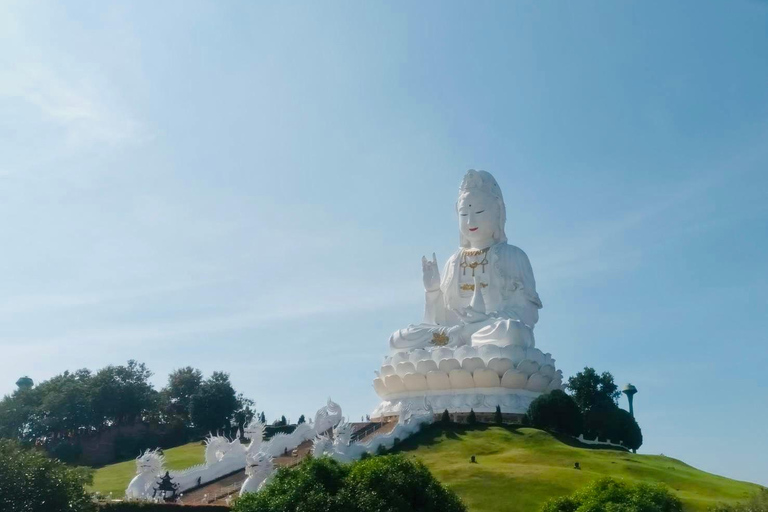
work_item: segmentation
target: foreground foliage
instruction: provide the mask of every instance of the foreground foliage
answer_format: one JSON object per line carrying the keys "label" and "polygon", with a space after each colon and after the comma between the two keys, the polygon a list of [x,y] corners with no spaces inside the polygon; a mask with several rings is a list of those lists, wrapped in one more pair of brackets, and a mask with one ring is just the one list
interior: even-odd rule
{"label": "foreground foliage", "polygon": [[682,502],[670,492],[668,488],[660,484],[655,485],[641,484],[631,485],[608,478],[604,478],[597,481],[570,496],[557,498],[549,501],[541,508],[541,512],[682,512]]}
{"label": "foreground foliage", "polygon": [[259,493],[246,495],[235,502],[232,511],[237,512],[324,512],[329,510],[344,512],[462,512],[467,511],[457,496],[440,484],[423,464],[398,456],[378,456],[345,465],[326,457],[317,459],[309,458],[293,469],[280,469],[270,483]]}
{"label": "foreground foliage", "polygon": [[81,468],[71,468],[58,461],[49,458],[39,450],[22,448],[16,441],[0,439],[0,511],[47,512],[89,512],[95,510],[95,506],[84,489],[85,485],[91,481],[91,471]]}

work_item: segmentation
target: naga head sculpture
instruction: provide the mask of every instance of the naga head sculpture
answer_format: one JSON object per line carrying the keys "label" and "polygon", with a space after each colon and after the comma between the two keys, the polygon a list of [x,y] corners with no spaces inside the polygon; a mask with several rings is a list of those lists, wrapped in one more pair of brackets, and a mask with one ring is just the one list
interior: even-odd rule
{"label": "naga head sculpture", "polygon": [[318,410],[316,414],[314,423],[315,427],[315,431],[318,435],[322,434],[336,426],[342,419],[342,414],[341,407],[330,399],[329,396],[326,406]]}
{"label": "naga head sculpture", "polygon": [[353,432],[353,428],[352,424],[345,421],[341,421],[334,429],[334,440],[333,442],[334,446],[348,446],[350,445]]}
{"label": "naga head sculpture", "polygon": [[223,436],[216,436],[210,435],[206,440],[205,454],[206,464],[212,464],[221,461],[232,448],[232,445],[229,439]]}
{"label": "naga head sculpture", "polygon": [[258,420],[254,419],[243,430],[245,438],[249,438],[251,442],[248,447],[249,452],[255,451],[257,453],[262,444],[265,436],[265,425]]}
{"label": "naga head sculpture", "polygon": [[161,473],[165,462],[165,457],[159,449],[152,450],[147,450],[136,459],[136,474],[157,474]]}

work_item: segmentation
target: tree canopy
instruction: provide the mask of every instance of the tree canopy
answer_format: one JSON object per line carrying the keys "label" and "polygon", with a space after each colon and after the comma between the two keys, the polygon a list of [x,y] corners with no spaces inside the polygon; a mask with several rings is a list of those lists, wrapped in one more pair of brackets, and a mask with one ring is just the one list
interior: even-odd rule
{"label": "tree canopy", "polygon": [[568,379],[567,388],[581,411],[585,413],[598,404],[608,402],[616,404],[621,394],[610,371],[599,374],[592,367],[585,367],[583,371],[578,373]]}
{"label": "tree canopy", "polygon": [[[127,426],[140,422],[151,426],[153,434],[140,439],[129,438],[120,433],[116,438],[113,457],[140,449],[156,446],[161,438],[160,445],[171,446],[187,440],[190,435],[202,435],[224,429],[230,435],[230,427],[236,426],[242,431],[244,425],[253,418],[253,401],[241,394],[236,394],[226,373],[214,372],[208,379],[204,379],[201,370],[190,367],[175,370],[168,376],[168,385],[159,392],[155,390],[150,380],[152,373],[144,363],[130,360],[124,365],[110,365],[95,372],[83,368],[74,372],[66,371],[34,386],[22,386],[0,400],[0,437],[41,445],[63,460],[74,462],[81,454],[79,443],[83,436],[114,427]],[[118,441],[124,445],[122,450],[117,446]]]}
{"label": "tree canopy", "polygon": [[223,372],[213,372],[212,376],[201,384],[199,391],[192,397],[190,414],[193,424],[204,431],[214,433],[220,430],[230,430],[235,411],[239,408],[236,393],[230,382],[228,374]]}
{"label": "tree canopy", "polygon": [[284,468],[279,470],[271,482],[259,493],[245,495],[235,501],[232,512],[324,512],[330,510],[342,512],[465,512],[466,508],[455,494],[439,483],[422,463],[398,455],[371,457],[346,465],[326,457],[306,459],[295,468]]}
{"label": "tree canopy", "polygon": [[167,386],[162,391],[163,399],[165,402],[166,413],[181,422],[187,424],[191,421],[190,409],[193,396],[199,392],[203,381],[203,375],[200,370],[188,366],[183,368],[177,369],[169,374]]}
{"label": "tree canopy", "polygon": [[582,432],[583,424],[582,414],[572,397],[560,390],[554,390],[549,393],[537,397],[530,405],[526,415],[527,422],[537,428],[556,431],[573,436],[577,436]]}
{"label": "tree canopy", "polygon": [[639,426],[630,413],[611,403],[604,403],[592,407],[584,416],[584,429],[586,436],[590,438],[597,437],[604,440],[610,440],[615,443],[621,442],[628,448],[637,450],[642,444],[642,433]]}
{"label": "tree canopy", "polygon": [[565,433],[575,437],[582,433],[588,438],[597,438],[617,443],[621,443],[626,447],[635,450],[641,446],[643,441],[641,429],[630,413],[618,407],[617,402],[621,394],[610,372],[599,373],[590,367],[585,367],[583,371],[568,379],[567,389],[572,393],[570,395],[558,390],[537,397],[530,405],[525,418],[530,424],[539,428]]}

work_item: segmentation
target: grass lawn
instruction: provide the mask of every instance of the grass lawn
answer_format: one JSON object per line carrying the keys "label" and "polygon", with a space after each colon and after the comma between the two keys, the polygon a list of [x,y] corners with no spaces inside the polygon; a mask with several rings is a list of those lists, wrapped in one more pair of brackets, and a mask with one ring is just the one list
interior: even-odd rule
{"label": "grass lawn", "polygon": [[[122,497],[129,483],[136,473],[136,465],[135,460],[124,461],[99,468],[95,471],[93,484],[88,490],[106,495],[112,493],[114,498]],[[169,449],[164,451],[167,469],[184,469],[191,466],[204,463],[204,447],[200,442],[196,442]]]}
{"label": "grass lawn", "polygon": [[[568,494],[598,478],[608,476],[632,482],[662,483],[670,487],[682,500],[687,511],[702,511],[719,502],[730,503],[747,499],[761,488],[757,485],[733,480],[701,471],[669,457],[633,454],[618,450],[585,448],[570,438],[557,439],[550,434],[536,429],[487,426],[466,427],[434,425],[400,444],[399,451],[421,459],[439,480],[459,494],[472,512],[535,512],[548,498]],[[471,455],[476,455],[478,464],[469,463]],[[576,461],[580,462],[581,470],[573,469]]]}

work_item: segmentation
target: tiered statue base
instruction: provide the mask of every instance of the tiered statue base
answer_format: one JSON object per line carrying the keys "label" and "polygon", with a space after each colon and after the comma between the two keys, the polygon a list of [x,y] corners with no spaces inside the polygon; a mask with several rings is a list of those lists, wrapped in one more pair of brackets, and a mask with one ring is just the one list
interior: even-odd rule
{"label": "tiered statue base", "polygon": [[398,352],[386,358],[374,382],[374,388],[383,400],[372,414],[372,418],[381,418],[398,414],[402,407],[409,406],[415,408],[429,406],[437,413],[447,410],[451,413],[494,413],[498,405],[503,414],[525,414],[531,402],[540,395],[563,387],[562,372],[555,369],[553,357],[533,347],[484,345],[478,348],[464,345],[455,349],[448,347],[437,347]]}
{"label": "tiered statue base", "polygon": [[375,419],[398,415],[402,407],[409,406],[413,408],[429,406],[437,413],[446,410],[450,413],[468,413],[472,410],[476,413],[495,413],[497,405],[503,414],[524,415],[532,401],[543,393],[523,390],[512,391],[496,387],[498,388],[476,388],[464,390],[453,390],[447,393],[435,392],[410,392],[382,401],[370,417]]}

